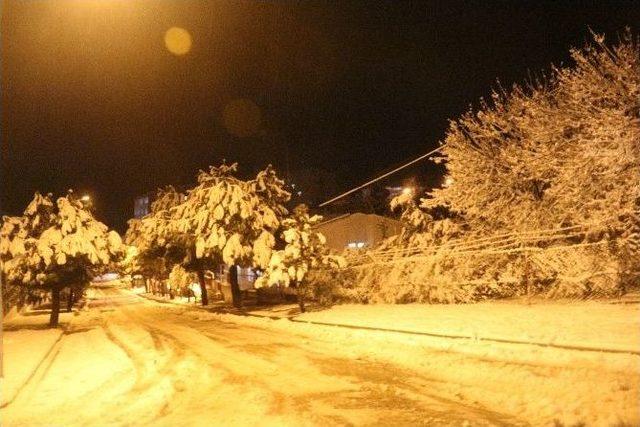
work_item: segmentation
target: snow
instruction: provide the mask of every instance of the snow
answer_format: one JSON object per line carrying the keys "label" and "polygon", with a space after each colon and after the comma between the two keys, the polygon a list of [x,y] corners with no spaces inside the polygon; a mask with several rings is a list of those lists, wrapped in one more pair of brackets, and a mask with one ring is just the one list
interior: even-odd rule
{"label": "snow", "polygon": [[[474,339],[458,340],[400,334],[391,332],[356,330],[302,323],[292,323],[287,319],[275,320],[264,318],[239,318],[228,315],[215,315],[222,320],[278,328],[284,333],[305,334],[333,344],[334,353],[354,358],[369,357],[411,370],[413,375],[424,375],[436,382],[438,392],[454,396],[465,402],[479,403],[487,409],[512,415],[533,425],[549,425],[557,422],[564,425],[637,425],[640,421],[637,396],[640,391],[640,357],[636,355],[582,351],[488,342]],[[362,312],[355,314],[348,311],[359,306],[351,306],[323,317],[322,312],[303,315],[302,319],[323,319],[345,324],[344,315],[362,320]],[[619,343],[623,334],[638,330],[639,316],[621,321],[634,328],[616,332]],[[589,334],[591,338],[608,336],[605,330]],[[574,336],[584,335],[586,328],[578,328]],[[637,313],[635,309],[626,312],[627,317]],[[609,344],[592,342],[591,345],[601,346]],[[594,323],[590,323],[595,330],[600,328]],[[505,321],[501,326],[511,329]],[[201,315],[202,320],[209,318]]]}
{"label": "snow", "polygon": [[292,282],[304,287],[307,283],[303,280],[309,271],[322,265],[334,268],[344,267],[345,261],[343,257],[334,255],[329,255],[329,251],[326,245],[326,239],[323,234],[313,228],[323,219],[318,215],[310,216],[306,205],[301,205],[295,208],[292,216],[282,221],[283,230],[281,236],[286,244],[283,250],[273,251],[262,276],[257,279],[254,285],[259,288],[264,286],[281,285],[288,287]]}
{"label": "snow", "polygon": [[43,196],[37,192],[21,218],[6,218],[7,226],[2,227],[1,240],[11,243],[0,246],[0,255],[3,259],[3,270],[10,282],[15,285],[21,280],[22,284],[29,286],[52,286],[49,282],[53,276],[67,273],[65,268],[58,267],[68,263],[75,265],[74,273],[85,272],[93,266],[105,265],[121,254],[121,238],[115,231],[108,231],[107,226],[96,220],[72,194],[57,198],[54,210],[51,195]]}
{"label": "snow", "polygon": [[506,302],[483,302],[475,304],[449,305],[430,305],[418,304],[396,305],[339,305],[327,310],[305,313],[295,318],[302,320],[389,329],[445,335],[543,343],[569,346],[592,347],[624,351],[640,352],[640,304],[626,304],[613,301],[562,302],[540,301],[530,304],[524,301]]}
{"label": "snow", "polygon": [[[307,365],[306,352],[294,349],[291,338],[280,338],[272,332],[250,328],[239,329],[228,323],[214,322],[199,323],[185,313],[150,304],[114,310],[113,306],[82,313],[74,323],[75,333],[65,336],[58,352],[48,365],[13,403],[3,410],[3,421],[10,425],[61,425],[92,424],[127,425],[132,424],[179,425],[321,425],[331,418],[321,412],[337,411],[325,402],[334,400],[333,394],[357,389],[352,380],[325,375],[320,370]],[[116,305],[126,303],[127,296],[112,295],[109,299]],[[292,363],[285,374],[281,369],[287,362]],[[311,400],[310,391],[319,394]],[[313,383],[304,378],[314,378]],[[370,411],[364,407],[360,412]]]}
{"label": "snow", "polygon": [[8,402],[12,400],[22,385],[26,383],[33,370],[45,357],[53,345],[60,337],[62,332],[56,329],[42,330],[30,330],[3,331],[3,356],[5,377],[1,381],[0,406],[4,405]]}
{"label": "snow", "polygon": [[[119,425],[142,424],[165,425],[417,425],[548,425],[553,423],[599,425],[640,424],[636,398],[640,391],[639,356],[605,353],[408,335],[389,332],[357,330],[271,319],[211,313],[201,309],[149,301],[122,289],[89,289],[89,308],[65,319],[67,332],[50,356],[11,404],[1,410],[5,425]],[[549,331],[543,320],[549,315],[569,330],[565,338],[607,340],[606,345],[625,345],[624,332],[635,336],[638,327],[637,304],[609,305],[595,302],[572,305],[542,304],[527,306],[519,304],[427,307],[415,306],[346,306],[304,315],[300,318],[364,322],[407,327],[413,322],[428,317],[419,327],[435,327],[442,318],[443,330],[467,331],[461,318],[475,319],[480,326],[492,310],[500,320],[487,324],[488,331],[531,331],[537,320]],[[12,339],[4,342],[8,354],[17,355],[18,348],[33,348],[41,338],[24,330],[7,332]],[[596,317],[590,333],[582,324],[587,308]],[[17,329],[38,316],[23,316],[8,323]],[[398,315],[397,307],[406,308],[407,315]]]}

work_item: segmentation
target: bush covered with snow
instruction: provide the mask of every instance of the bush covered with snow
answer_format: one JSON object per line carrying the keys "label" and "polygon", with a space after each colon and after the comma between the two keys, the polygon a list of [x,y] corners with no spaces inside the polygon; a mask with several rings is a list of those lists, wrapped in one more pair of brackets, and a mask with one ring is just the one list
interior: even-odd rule
{"label": "bush covered with snow", "polygon": [[171,294],[175,296],[180,296],[189,298],[194,297],[201,297],[201,291],[197,285],[197,278],[195,274],[187,271],[180,265],[174,265],[169,275],[168,281]]}

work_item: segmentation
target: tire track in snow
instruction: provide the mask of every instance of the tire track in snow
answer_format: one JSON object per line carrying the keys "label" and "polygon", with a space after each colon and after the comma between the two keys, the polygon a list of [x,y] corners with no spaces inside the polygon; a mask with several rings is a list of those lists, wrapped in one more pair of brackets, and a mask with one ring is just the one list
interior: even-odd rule
{"label": "tire track in snow", "polygon": [[[22,401],[29,401],[31,397],[57,357],[60,351],[62,339],[65,334],[61,334],[59,338],[54,343],[46,354],[26,380],[17,390],[12,398],[0,406],[0,409],[7,407],[15,402]],[[39,374],[43,367],[43,373]],[[37,376],[40,379],[36,379]]]}
{"label": "tire track in snow", "polygon": [[[272,388],[267,381],[262,381],[257,373],[268,371],[280,371],[283,366],[270,360],[264,360],[254,354],[243,353],[239,348],[232,348],[228,345],[223,345],[219,336],[206,337],[206,341],[215,342],[215,347],[208,353],[192,343],[176,331],[168,332],[161,329],[162,334],[171,338],[179,347],[187,349],[190,355],[194,356],[200,361],[199,367],[207,367],[208,371],[222,379],[223,383],[222,388],[226,393],[236,395],[240,401],[248,391],[255,401],[257,394],[259,401],[272,402],[267,406],[273,406],[282,394],[279,390]],[[270,331],[259,328],[250,327],[251,333],[246,337],[241,335],[242,328],[234,328],[233,333],[240,333],[235,337],[239,340],[248,339],[255,336],[255,332],[261,332],[267,335],[277,336]],[[158,329],[158,326],[150,326],[151,322],[158,322],[154,318],[148,319],[136,310],[136,314],[128,313],[132,319],[152,329]],[[186,328],[202,339],[206,334],[189,324]],[[181,328],[185,326],[185,319],[177,316],[173,321],[166,320],[171,325],[179,323]],[[328,420],[322,417],[316,417],[314,424],[324,425]],[[200,384],[206,388],[220,393],[220,389],[211,384]],[[301,373],[292,372],[293,378],[291,382],[300,382]],[[157,418],[159,419],[171,413],[163,413]],[[297,414],[298,416],[305,415],[307,419],[311,414]],[[232,340],[224,340],[225,344]],[[167,313],[163,312],[163,319]],[[290,404],[288,409],[293,409]],[[213,355],[217,356],[214,361]],[[225,361],[224,365],[220,360]],[[173,316],[174,312],[169,312]]]}
{"label": "tire track in snow", "polygon": [[[122,314],[122,305],[101,289],[96,291],[104,302],[101,306],[107,305],[115,308],[111,310],[99,309],[99,317],[100,327],[109,343],[120,349],[131,363],[135,379],[130,386],[109,401],[104,400],[104,390],[127,382],[131,377],[130,373],[122,372],[103,383],[98,387],[83,396],[84,405],[80,404],[79,413],[82,413],[85,405],[91,406],[94,414],[100,414],[97,418],[108,424],[130,424],[130,419],[135,419],[140,423],[150,422],[154,415],[153,407],[141,410],[141,402],[148,402],[147,396],[156,392],[155,388],[159,388],[162,396],[162,384],[158,384],[158,379],[167,372],[172,363],[176,362],[178,356],[168,357],[167,352],[167,346],[158,334],[149,334],[148,331]],[[151,346],[136,346],[139,336],[134,335],[139,329],[148,336]],[[161,401],[165,404],[170,401],[170,395]]]}
{"label": "tire track in snow", "polygon": [[[473,405],[425,390],[433,390],[432,381],[408,372],[404,374],[406,378],[412,378],[418,385],[410,384],[406,381],[396,381],[387,375],[388,366],[370,362],[363,362],[366,366],[366,372],[362,371],[360,375],[352,375],[352,360],[335,359],[336,363],[349,366],[342,372],[330,372],[329,376],[352,377],[356,379],[356,385],[368,389],[367,394],[385,400],[385,393],[376,393],[377,381],[368,387],[371,377],[384,378],[380,382],[386,386],[392,384],[400,391],[399,395],[394,397],[396,404],[420,406],[419,402],[427,397],[436,404],[429,409],[424,407],[425,412],[440,413],[435,407],[456,408],[456,413],[461,417],[460,422],[467,418],[460,414],[466,414],[470,419],[490,420],[493,425],[526,425],[511,417],[491,411],[479,405]],[[252,327],[248,333],[242,328],[230,330],[235,339],[235,344],[230,344],[231,340],[223,339],[225,331],[217,327],[217,320],[200,322],[176,315],[175,323],[187,326],[213,341],[220,347],[216,353],[222,360],[231,360],[235,357],[245,369],[235,369],[231,366],[214,365],[216,369],[222,369],[227,372],[227,379],[236,383],[251,384],[257,388],[267,390],[277,407],[281,406],[282,390],[272,388],[269,383],[254,377],[246,377],[246,369],[258,372],[268,371],[267,363],[277,369],[283,366],[273,360],[274,353],[261,351],[256,353],[252,348],[249,354],[243,352],[247,341],[255,340],[257,332],[263,340],[283,341],[283,336],[274,331]],[[303,348],[285,344],[282,348],[286,351],[302,352],[306,358],[309,354],[317,356],[310,366],[333,364],[327,361],[327,355],[315,349]],[[340,395],[357,393],[357,389],[346,389],[341,392],[320,393],[315,396],[334,407],[340,404]],[[289,382],[295,382],[309,374],[308,368],[297,369],[294,363],[286,367]],[[304,410],[304,405],[299,405],[300,400],[294,398],[298,411]],[[210,358],[199,354],[205,362],[211,363]],[[256,343],[256,348],[264,344]],[[386,410],[395,409],[387,406]],[[301,341],[306,338],[298,336]],[[175,342],[181,342],[177,337]],[[198,354],[196,349],[190,348]],[[328,418],[322,422],[329,422]],[[184,343],[185,348],[189,344]],[[384,405],[380,408],[385,409]]]}
{"label": "tire track in snow", "polygon": [[[186,390],[193,387],[182,379],[186,376],[194,378],[202,373],[191,369],[188,360],[189,356],[179,341],[169,334],[136,315],[125,307],[121,306],[119,312],[123,319],[115,313],[111,315],[111,322],[116,326],[122,324],[124,332],[130,330],[132,325],[138,327],[148,335],[153,343],[153,348],[148,348],[144,358],[137,356],[135,350],[129,347],[112,332],[110,339],[118,341],[119,345],[127,347],[127,354],[133,359],[137,360],[136,365],[139,369],[145,369],[151,372],[138,380],[123,398],[127,400],[129,396],[139,401],[148,401],[159,394],[161,398],[155,400],[156,411],[148,411],[145,422],[154,423],[172,412],[172,409],[181,403],[180,394],[187,395]],[[126,412],[134,411],[136,408],[128,408]],[[149,359],[153,359],[154,363],[148,363]],[[156,363],[161,359],[162,363]]]}
{"label": "tire track in snow", "polygon": [[[305,334],[251,325],[242,325],[211,319],[196,319],[173,308],[160,307],[154,303],[129,305],[128,300],[117,297],[117,290],[100,290],[103,301],[92,310],[101,333],[87,338],[103,340],[100,349],[118,348],[119,360],[126,361],[127,370],[118,372],[77,401],[64,402],[60,425],[84,424],[121,425],[138,424],[161,425],[248,425],[254,424],[287,425],[344,425],[377,424],[414,425],[428,422],[459,425],[468,419],[473,425],[514,425],[517,420],[487,411],[471,402],[446,397],[452,394],[441,391],[433,381],[408,370],[398,370],[396,366],[336,351],[334,342]],[[115,310],[103,310],[106,306]]]}
{"label": "tire track in snow", "polygon": [[[36,366],[24,382],[16,391],[13,397],[1,405],[0,404],[0,409],[4,408],[10,405],[20,397],[27,390],[31,390],[29,396],[34,392],[53,364],[57,357],[61,349],[63,339],[69,335],[76,332],[71,322],[65,327],[61,327],[62,331],[58,337],[53,343],[40,362]],[[40,375],[39,372],[44,365],[44,370]],[[40,379],[35,380],[36,376]],[[35,384],[31,382],[36,381]]]}

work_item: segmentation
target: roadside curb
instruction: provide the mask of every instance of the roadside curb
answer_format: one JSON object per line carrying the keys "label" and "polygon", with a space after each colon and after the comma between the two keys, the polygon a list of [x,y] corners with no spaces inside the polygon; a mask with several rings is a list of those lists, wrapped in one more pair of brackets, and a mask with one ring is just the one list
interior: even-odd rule
{"label": "roadside curb", "polygon": [[415,331],[396,329],[374,327],[368,326],[315,321],[299,319],[295,316],[274,316],[255,314],[238,309],[227,309],[217,310],[195,305],[187,305],[167,300],[161,301],[139,293],[140,296],[152,301],[167,303],[174,305],[197,309],[216,314],[228,314],[247,317],[264,318],[274,320],[286,319],[290,322],[343,328],[348,329],[394,333],[408,335],[457,340],[492,342],[504,344],[523,345],[576,351],[595,352],[615,354],[627,354],[640,356],[640,350],[621,348],[612,348],[588,346],[520,340],[496,337],[488,337]]}

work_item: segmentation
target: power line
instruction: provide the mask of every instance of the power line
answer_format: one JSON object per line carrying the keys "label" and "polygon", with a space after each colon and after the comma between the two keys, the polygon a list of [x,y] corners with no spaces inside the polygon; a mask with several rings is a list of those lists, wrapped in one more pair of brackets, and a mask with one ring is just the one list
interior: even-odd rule
{"label": "power line", "polygon": [[355,192],[367,186],[391,175],[405,168],[434,154],[444,148],[441,146],[402,165],[396,168],[391,171],[377,177],[359,186],[341,194],[337,196],[318,205],[318,207],[322,207],[327,205],[346,196]]}

